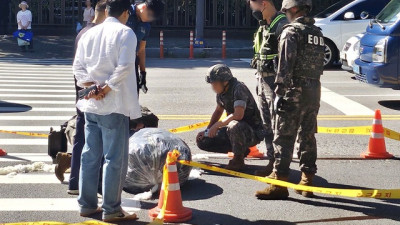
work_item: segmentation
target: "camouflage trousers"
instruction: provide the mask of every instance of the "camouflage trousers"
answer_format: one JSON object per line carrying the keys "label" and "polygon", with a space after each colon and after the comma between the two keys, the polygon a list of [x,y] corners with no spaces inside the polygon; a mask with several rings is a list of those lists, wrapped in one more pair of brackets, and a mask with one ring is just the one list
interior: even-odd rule
{"label": "camouflage trousers", "polygon": [[256,133],[252,127],[247,123],[243,121],[231,121],[228,126],[220,128],[217,133],[216,137],[213,138],[205,137],[201,140],[197,142],[197,146],[202,150],[212,152],[223,153],[227,153],[231,151],[236,155],[242,155],[244,156],[248,154],[248,149],[253,146],[261,142],[257,137]]}
{"label": "camouflage trousers", "polygon": [[316,163],[317,155],[317,149],[315,135],[317,131],[317,117],[320,105],[321,89],[321,85],[319,80],[307,79],[294,79],[292,87],[286,92],[282,106],[278,111],[276,117],[276,122],[274,142],[275,154],[275,159],[274,170],[280,175],[285,176],[289,175],[290,168],[290,164],[292,160],[294,147],[297,138],[297,153],[300,160],[300,167],[301,171],[309,173],[316,173],[317,169]]}
{"label": "camouflage trousers", "polygon": [[274,139],[273,131],[275,114],[273,108],[275,95],[274,91],[275,87],[275,76],[262,77],[259,72],[257,79],[257,84],[256,91],[258,98],[258,106],[262,116],[263,122],[267,130],[266,131],[265,144],[266,142],[267,155],[270,159],[274,159],[273,137]]}

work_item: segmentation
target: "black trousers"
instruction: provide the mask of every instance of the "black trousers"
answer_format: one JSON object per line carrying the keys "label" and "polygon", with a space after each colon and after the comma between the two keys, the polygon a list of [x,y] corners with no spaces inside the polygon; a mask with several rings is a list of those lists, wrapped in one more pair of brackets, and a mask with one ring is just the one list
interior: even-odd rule
{"label": "black trousers", "polygon": [[0,18],[0,35],[6,35],[8,32],[8,18]]}

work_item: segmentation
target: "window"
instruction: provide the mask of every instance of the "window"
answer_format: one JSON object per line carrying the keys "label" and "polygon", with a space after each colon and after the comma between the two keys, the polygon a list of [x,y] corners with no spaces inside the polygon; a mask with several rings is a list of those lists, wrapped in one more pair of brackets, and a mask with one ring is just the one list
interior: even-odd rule
{"label": "window", "polygon": [[314,17],[318,18],[326,18],[333,14],[345,6],[354,1],[352,0],[343,0],[339,2],[335,4],[334,4],[323,11],[319,13]]}
{"label": "window", "polygon": [[394,0],[392,1],[391,1],[377,17],[377,21],[383,23],[392,23],[396,21],[400,16],[400,0]]}
{"label": "window", "polygon": [[376,17],[379,13],[387,4],[390,0],[365,0],[351,7],[336,17],[334,20],[344,20],[344,17],[345,13],[349,12],[353,12],[355,16],[355,20],[361,20],[361,16],[360,16],[362,12],[367,12],[369,16],[368,17],[367,19],[370,19]]}

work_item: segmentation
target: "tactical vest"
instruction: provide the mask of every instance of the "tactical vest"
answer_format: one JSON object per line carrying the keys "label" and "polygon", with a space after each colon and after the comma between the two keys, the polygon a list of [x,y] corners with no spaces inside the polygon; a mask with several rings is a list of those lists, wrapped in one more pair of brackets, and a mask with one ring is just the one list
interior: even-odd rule
{"label": "tactical vest", "polygon": [[283,14],[278,14],[268,27],[261,25],[255,35],[254,40],[254,58],[257,59],[257,71],[262,72],[275,73],[273,62],[273,60],[278,54],[278,43],[279,45],[278,35],[276,33],[278,25],[281,21],[286,19],[286,16]]}
{"label": "tactical vest", "polygon": [[324,59],[325,45],[323,36],[319,28],[313,25],[300,23],[301,22],[295,22],[285,26],[285,28],[290,26],[295,28],[299,36],[299,40],[296,59],[296,63],[293,70],[293,77],[297,77],[315,79],[319,79],[323,73],[324,63]]}

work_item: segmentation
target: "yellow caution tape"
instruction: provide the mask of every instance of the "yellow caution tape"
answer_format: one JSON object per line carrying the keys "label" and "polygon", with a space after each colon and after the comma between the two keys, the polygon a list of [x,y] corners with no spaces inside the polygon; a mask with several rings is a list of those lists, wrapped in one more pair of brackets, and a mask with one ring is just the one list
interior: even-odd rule
{"label": "yellow caution tape", "polygon": [[304,191],[313,192],[332,195],[350,197],[363,197],[367,198],[388,199],[400,199],[400,189],[373,189],[369,190],[365,189],[342,189],[330,188],[318,187],[306,186],[268,178],[266,177],[260,177],[243,173],[238,172],[224,169],[217,167],[199,163],[191,161],[179,160],[178,162],[184,165],[190,166],[221,173],[244,178],[258,181],[275,185]]}
{"label": "yellow caution tape", "polygon": [[12,131],[0,130],[0,133],[5,133],[14,134],[27,136],[42,137],[48,137],[48,134],[37,133],[27,132]]}
{"label": "yellow caution tape", "polygon": [[318,127],[318,133],[340,134],[344,134],[363,135],[370,135],[372,130],[372,127],[370,126],[361,126],[357,127]]}
{"label": "yellow caution tape", "polygon": [[29,222],[9,223],[0,223],[0,225],[109,225],[109,223],[105,223],[100,221],[90,220],[92,221],[86,221],[78,223],[68,223],[52,221],[47,221]]}
{"label": "yellow caution tape", "polygon": [[391,139],[400,141],[400,133],[397,132],[387,128],[384,128],[384,136]]}
{"label": "yellow caution tape", "polygon": [[205,127],[209,125],[209,121],[205,121],[205,122],[198,123],[186,126],[179,127],[174,129],[173,129],[168,130],[172,133],[180,133],[192,131],[198,129]]}

